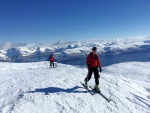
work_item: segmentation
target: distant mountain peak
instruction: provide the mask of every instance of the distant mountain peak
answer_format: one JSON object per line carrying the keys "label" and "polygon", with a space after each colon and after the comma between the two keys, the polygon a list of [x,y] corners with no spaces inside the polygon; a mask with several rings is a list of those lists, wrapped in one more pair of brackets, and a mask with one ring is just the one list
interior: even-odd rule
{"label": "distant mountain peak", "polygon": [[61,40],[60,40],[55,43],[53,44],[61,44],[65,43]]}

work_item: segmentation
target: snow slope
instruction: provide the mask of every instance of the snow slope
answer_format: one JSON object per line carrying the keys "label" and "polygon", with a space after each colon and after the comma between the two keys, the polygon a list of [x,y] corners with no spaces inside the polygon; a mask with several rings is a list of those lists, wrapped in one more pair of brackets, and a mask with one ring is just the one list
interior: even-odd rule
{"label": "snow slope", "polygon": [[[84,81],[83,80],[87,73],[87,69],[79,67],[75,67],[70,65],[58,64],[58,68],[49,69],[49,62],[38,62],[36,63],[0,63],[0,113],[150,113],[150,72],[149,68],[150,66],[150,62],[130,62],[112,65],[107,67],[103,67],[103,71],[101,75],[100,84],[101,90],[104,95],[113,100],[112,102],[108,103],[104,98],[97,94],[93,95],[93,96],[85,92],[86,90],[80,85],[80,81]],[[92,78],[89,84],[94,86],[94,78]]]}
{"label": "snow slope", "polygon": [[55,59],[61,60],[64,59],[69,59],[85,57],[90,52],[92,47],[95,46],[98,48],[98,53],[102,55],[113,55],[118,54],[135,52],[140,51],[149,51],[150,49],[150,36],[145,36],[147,37],[137,37],[124,39],[110,40],[94,40],[78,42],[77,41],[73,42],[62,42],[60,41],[56,43],[52,44],[13,44],[8,42],[0,44],[0,61],[14,61],[20,59],[27,59],[27,57],[35,57],[47,55],[48,57],[52,52],[55,56]]}

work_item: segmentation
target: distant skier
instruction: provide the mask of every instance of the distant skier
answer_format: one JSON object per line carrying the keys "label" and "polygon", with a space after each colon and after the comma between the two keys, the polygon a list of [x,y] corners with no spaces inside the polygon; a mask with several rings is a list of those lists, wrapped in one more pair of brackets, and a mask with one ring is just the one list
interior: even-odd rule
{"label": "distant skier", "polygon": [[88,67],[88,72],[87,76],[84,81],[85,81],[85,84],[88,88],[87,84],[88,85],[87,83],[91,78],[93,72],[94,72],[95,84],[94,88],[96,91],[100,91],[99,86],[99,80],[100,74],[99,76],[99,71],[102,72],[102,70],[99,57],[96,52],[98,50],[96,49],[98,48],[94,47],[93,46],[92,51],[88,56],[86,62],[86,63]]}
{"label": "distant skier", "polygon": [[52,65],[54,69],[54,58],[52,54],[51,54],[49,59],[50,61],[50,68],[52,68]]}

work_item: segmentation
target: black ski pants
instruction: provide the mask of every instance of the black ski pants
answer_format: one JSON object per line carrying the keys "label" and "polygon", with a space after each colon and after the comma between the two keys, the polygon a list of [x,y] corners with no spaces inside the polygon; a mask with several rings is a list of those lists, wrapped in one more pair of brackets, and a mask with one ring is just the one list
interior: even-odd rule
{"label": "black ski pants", "polygon": [[88,68],[88,74],[86,78],[84,79],[87,81],[89,81],[91,78],[93,72],[94,72],[95,84],[98,85],[99,85],[99,78],[100,76],[98,71],[98,67],[94,68]]}
{"label": "black ski pants", "polygon": [[52,61],[50,61],[50,67],[52,67],[53,66],[54,68],[54,62]]}

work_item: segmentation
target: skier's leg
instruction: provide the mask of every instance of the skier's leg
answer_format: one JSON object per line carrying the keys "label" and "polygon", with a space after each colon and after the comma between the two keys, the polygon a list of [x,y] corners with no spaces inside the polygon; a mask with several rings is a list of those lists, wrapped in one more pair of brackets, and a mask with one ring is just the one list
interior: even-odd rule
{"label": "skier's leg", "polygon": [[89,81],[91,78],[93,69],[91,68],[89,68],[88,71],[87,78],[86,76],[85,81]]}
{"label": "skier's leg", "polygon": [[53,69],[54,67],[54,61],[53,63]]}
{"label": "skier's leg", "polygon": [[50,67],[52,67],[52,62],[50,62]]}
{"label": "skier's leg", "polygon": [[98,68],[96,68],[98,67],[94,68],[94,72],[95,84],[98,85],[99,85],[99,77]]}
{"label": "skier's leg", "polygon": [[95,69],[94,67],[94,72],[95,84],[94,89],[99,92],[100,92],[99,85],[99,74],[97,66]]}

